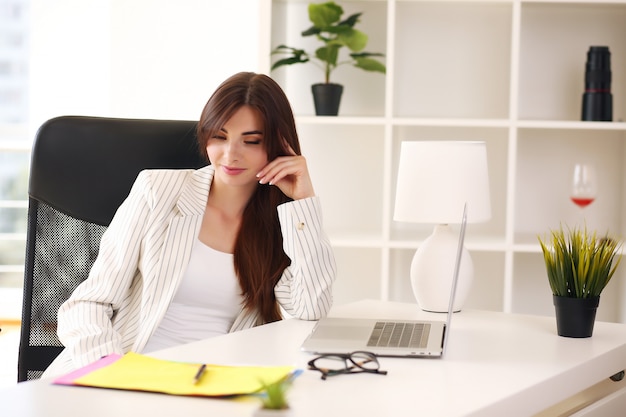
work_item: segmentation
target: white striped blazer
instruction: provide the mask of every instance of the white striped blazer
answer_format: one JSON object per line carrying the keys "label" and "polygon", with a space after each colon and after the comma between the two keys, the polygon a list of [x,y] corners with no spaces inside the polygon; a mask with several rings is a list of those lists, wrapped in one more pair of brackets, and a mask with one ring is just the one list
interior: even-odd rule
{"label": "white striped blazer", "polygon": [[[127,198],[121,205],[101,240],[100,251],[88,277],[59,309],[58,322],[58,335],[65,348],[45,372],[44,377],[59,375],[88,364],[108,354],[114,353],[141,352],[163,317],[179,285],[189,260],[193,243],[199,232],[214,171],[212,165],[198,170],[145,170],[139,174]],[[282,204],[277,208],[284,242],[284,249],[291,261],[275,288],[275,295],[282,310],[292,317],[308,320],[316,320],[326,315],[332,304],[332,286],[336,273],[336,265],[330,244],[323,230],[320,202],[317,196]],[[262,324],[258,312],[241,310],[230,331],[243,329]]]}

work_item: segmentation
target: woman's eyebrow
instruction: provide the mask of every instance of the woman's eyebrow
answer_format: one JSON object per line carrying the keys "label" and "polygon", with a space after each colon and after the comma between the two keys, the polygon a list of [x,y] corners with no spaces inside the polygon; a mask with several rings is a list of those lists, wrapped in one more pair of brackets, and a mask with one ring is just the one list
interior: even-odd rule
{"label": "woman's eyebrow", "polygon": [[242,135],[262,135],[263,133],[262,131],[258,130],[253,130],[251,131],[247,131],[242,133]]}
{"label": "woman's eyebrow", "polygon": [[[242,132],[242,135],[261,135],[264,133],[260,130],[251,130],[253,131],[248,131]],[[224,128],[220,128],[220,132],[221,131],[225,133],[228,133],[227,129]]]}

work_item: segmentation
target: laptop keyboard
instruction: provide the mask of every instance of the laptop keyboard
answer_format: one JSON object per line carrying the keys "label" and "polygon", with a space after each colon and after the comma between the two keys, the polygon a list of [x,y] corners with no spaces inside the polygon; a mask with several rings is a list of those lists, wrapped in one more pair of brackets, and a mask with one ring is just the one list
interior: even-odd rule
{"label": "laptop keyboard", "polygon": [[370,336],[367,346],[374,347],[396,347],[425,348],[427,345],[428,337],[430,329],[430,324],[426,323],[380,322],[376,322],[373,330]]}

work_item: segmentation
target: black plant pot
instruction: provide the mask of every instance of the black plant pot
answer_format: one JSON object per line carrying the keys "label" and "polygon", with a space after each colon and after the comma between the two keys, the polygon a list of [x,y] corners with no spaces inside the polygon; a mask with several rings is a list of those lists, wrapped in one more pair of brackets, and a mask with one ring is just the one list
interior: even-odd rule
{"label": "black plant pot", "polygon": [[558,335],[563,337],[584,338],[592,336],[596,313],[600,297],[580,298],[565,297],[553,295],[553,301],[555,308]]}
{"label": "black plant pot", "polygon": [[329,83],[312,84],[312,90],[316,114],[319,116],[337,116],[338,114],[341,97],[343,90],[343,86],[339,84]]}

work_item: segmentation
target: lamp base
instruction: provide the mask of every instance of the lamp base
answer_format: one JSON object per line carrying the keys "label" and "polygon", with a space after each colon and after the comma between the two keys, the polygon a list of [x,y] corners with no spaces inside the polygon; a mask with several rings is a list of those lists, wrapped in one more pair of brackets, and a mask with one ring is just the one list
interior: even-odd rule
{"label": "lamp base", "polygon": [[[419,305],[422,310],[433,312],[448,312],[456,258],[458,246],[458,233],[454,233],[449,225],[436,225],[433,232],[420,246],[414,256],[411,266],[410,274],[413,291]],[[455,312],[461,310],[469,293],[473,278],[473,263],[468,250],[464,246],[459,272],[459,279],[457,285],[455,300],[453,308]]]}

